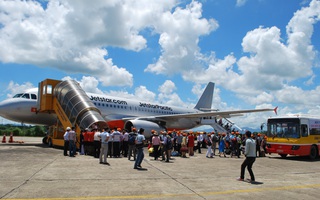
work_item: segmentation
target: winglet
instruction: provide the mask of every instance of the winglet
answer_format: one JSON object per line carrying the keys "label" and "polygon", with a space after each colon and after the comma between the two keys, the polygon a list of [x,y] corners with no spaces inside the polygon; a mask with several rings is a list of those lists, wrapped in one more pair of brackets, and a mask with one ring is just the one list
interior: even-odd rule
{"label": "winglet", "polygon": [[277,115],[277,111],[278,107],[277,105],[274,109],[275,114]]}

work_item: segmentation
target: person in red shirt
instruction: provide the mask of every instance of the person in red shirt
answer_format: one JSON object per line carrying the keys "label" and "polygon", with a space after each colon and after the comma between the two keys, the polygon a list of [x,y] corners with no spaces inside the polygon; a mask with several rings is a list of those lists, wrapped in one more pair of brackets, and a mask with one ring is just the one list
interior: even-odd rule
{"label": "person in red shirt", "polygon": [[89,138],[87,137],[89,137],[88,133],[88,129],[87,127],[83,133],[83,141],[84,151],[84,155],[88,155],[89,150],[88,147],[88,142]]}
{"label": "person in red shirt", "polygon": [[88,148],[88,154],[94,156],[94,132],[89,131],[87,132],[88,136],[88,146],[87,144]]}
{"label": "person in red shirt", "polygon": [[193,156],[194,154],[194,141],[195,139],[192,131],[191,131],[188,136],[188,150],[189,156]]}

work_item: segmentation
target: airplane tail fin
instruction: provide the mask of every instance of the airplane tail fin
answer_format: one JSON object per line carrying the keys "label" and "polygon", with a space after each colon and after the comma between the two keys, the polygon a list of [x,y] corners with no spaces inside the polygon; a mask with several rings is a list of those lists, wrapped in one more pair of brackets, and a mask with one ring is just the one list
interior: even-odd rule
{"label": "airplane tail fin", "polygon": [[209,82],[200,98],[198,102],[194,108],[199,110],[204,109],[211,109],[213,96],[214,88],[214,83],[210,82]]}

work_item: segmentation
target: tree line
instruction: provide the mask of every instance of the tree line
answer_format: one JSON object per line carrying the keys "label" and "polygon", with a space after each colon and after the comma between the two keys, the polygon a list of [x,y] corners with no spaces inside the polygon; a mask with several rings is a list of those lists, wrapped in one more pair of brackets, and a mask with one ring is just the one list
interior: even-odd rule
{"label": "tree line", "polygon": [[6,124],[4,125],[0,125],[0,134],[2,137],[5,133],[7,137],[8,136],[12,133],[13,133],[13,136],[45,136],[46,134],[46,130],[47,130],[45,126],[40,126],[22,125]]}

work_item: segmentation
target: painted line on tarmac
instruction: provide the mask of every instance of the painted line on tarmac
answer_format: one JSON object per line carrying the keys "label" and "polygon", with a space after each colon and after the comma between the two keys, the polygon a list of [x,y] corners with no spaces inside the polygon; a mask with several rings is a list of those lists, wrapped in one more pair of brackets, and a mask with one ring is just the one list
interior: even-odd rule
{"label": "painted line on tarmac", "polygon": [[229,190],[223,191],[211,192],[201,193],[206,196],[207,195],[227,194],[236,193],[250,193],[264,191],[280,191],[298,189],[315,188],[320,188],[320,184],[311,184],[309,185],[297,185],[287,186],[279,187],[261,188],[256,188],[240,190]]}
{"label": "painted line on tarmac", "polygon": [[[85,197],[77,197],[45,198],[34,198],[12,199],[1,199],[4,200],[27,200],[25,199],[32,200],[83,200],[92,200],[97,199],[95,200],[112,199],[142,199],[159,198],[174,197],[193,196],[197,196],[197,194],[152,194],[148,195],[141,195],[115,196]],[[201,193],[203,196],[207,196],[223,194],[245,193],[259,192],[262,191],[273,191],[290,190],[297,189],[316,188],[320,188],[320,184],[311,184],[309,185],[301,185],[285,186],[281,187],[265,188],[256,188],[240,190],[228,190],[224,191],[208,192]]]}

